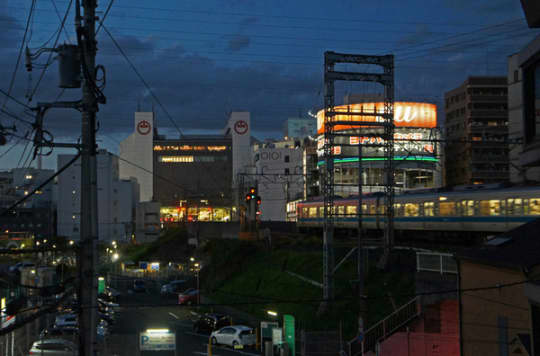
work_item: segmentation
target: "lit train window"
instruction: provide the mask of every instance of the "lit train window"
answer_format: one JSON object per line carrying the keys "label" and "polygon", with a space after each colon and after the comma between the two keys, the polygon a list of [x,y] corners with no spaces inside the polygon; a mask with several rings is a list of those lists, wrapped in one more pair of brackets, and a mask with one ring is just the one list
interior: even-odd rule
{"label": "lit train window", "polygon": [[504,202],[502,205],[500,200],[482,200],[484,201],[480,201],[480,215],[485,216],[496,216],[504,214]]}
{"label": "lit train window", "polygon": [[308,213],[308,209],[309,208],[305,207],[303,209],[303,214],[302,214],[304,218],[307,218],[309,216]]}
{"label": "lit train window", "polygon": [[434,216],[434,202],[424,202],[424,216]]}
{"label": "lit train window", "polygon": [[395,203],[394,206],[394,215],[397,216],[403,216],[402,206],[403,205],[399,203]]}
{"label": "lit train window", "polygon": [[362,213],[364,214],[368,214],[368,205],[366,204],[362,204]]}
{"label": "lit train window", "polygon": [[523,215],[529,215],[529,199],[523,199],[522,207],[523,211]]}
{"label": "lit train window", "polygon": [[317,216],[321,217],[324,217],[324,207],[322,206],[318,208],[319,210],[319,215]]}
{"label": "lit train window", "polygon": [[352,205],[348,205],[346,208],[346,213],[349,215],[353,215],[357,214],[357,206]]}
{"label": "lit train window", "polygon": [[453,202],[440,202],[439,205],[439,214],[442,216],[451,216],[456,215],[456,204]]}
{"label": "lit train window", "polygon": [[462,214],[465,216],[474,216],[475,211],[474,210],[474,201],[472,200],[464,200],[461,202]]}
{"label": "lit train window", "polygon": [[540,215],[540,199],[539,199],[534,198],[529,200],[529,208],[530,206],[529,213],[531,215]]}
{"label": "lit train window", "polygon": [[509,198],[511,199],[507,199],[507,214],[510,215],[521,215],[522,213],[522,199],[519,198],[515,199]]}
{"label": "lit train window", "polygon": [[338,215],[344,215],[345,213],[345,207],[344,205],[340,205],[339,207],[338,205]]}
{"label": "lit train window", "polygon": [[405,216],[418,216],[419,214],[419,204],[415,203],[406,203],[405,206]]}
{"label": "lit train window", "polygon": [[377,215],[376,206],[375,204],[370,204],[369,207],[369,214],[373,215]]}
{"label": "lit train window", "polygon": [[309,210],[309,218],[313,218],[317,217],[317,208],[315,207],[310,207]]}

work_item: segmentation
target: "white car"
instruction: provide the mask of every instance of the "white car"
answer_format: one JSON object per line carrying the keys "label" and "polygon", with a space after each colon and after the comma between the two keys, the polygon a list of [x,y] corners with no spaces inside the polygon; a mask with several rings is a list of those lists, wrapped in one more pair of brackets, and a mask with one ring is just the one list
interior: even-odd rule
{"label": "white car", "polygon": [[57,356],[78,356],[78,349],[75,343],[62,339],[45,339],[43,340],[39,340],[33,343],[31,348],[29,352],[29,355]]}
{"label": "white car", "polygon": [[54,327],[58,328],[69,327],[77,327],[78,325],[78,319],[76,314],[69,313],[67,314],[62,314],[57,316],[55,320]]}
{"label": "white car", "polygon": [[253,329],[247,326],[239,325],[233,326],[227,326],[220,329],[211,333],[210,338],[213,345],[221,344],[230,346],[234,347],[238,345],[247,346],[255,345],[256,341],[256,336]]}

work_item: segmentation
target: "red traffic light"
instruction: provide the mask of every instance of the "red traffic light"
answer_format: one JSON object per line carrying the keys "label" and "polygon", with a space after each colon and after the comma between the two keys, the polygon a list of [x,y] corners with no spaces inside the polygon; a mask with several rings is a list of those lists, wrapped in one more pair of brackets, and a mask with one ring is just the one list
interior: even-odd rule
{"label": "red traffic light", "polygon": [[248,194],[247,196],[246,194],[246,201],[248,201],[252,199],[252,196]]}

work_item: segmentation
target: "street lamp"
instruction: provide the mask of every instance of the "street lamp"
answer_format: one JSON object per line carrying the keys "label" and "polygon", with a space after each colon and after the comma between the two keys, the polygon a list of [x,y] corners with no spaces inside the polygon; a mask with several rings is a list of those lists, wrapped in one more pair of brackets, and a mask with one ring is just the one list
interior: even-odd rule
{"label": "street lamp", "polygon": [[194,263],[195,271],[196,271],[197,289],[197,305],[200,305],[200,282],[199,275],[200,267],[199,263]]}

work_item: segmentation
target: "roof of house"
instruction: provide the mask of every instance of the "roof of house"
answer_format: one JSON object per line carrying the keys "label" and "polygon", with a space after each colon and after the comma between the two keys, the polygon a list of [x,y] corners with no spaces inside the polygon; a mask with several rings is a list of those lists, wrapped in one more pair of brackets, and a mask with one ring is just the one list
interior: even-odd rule
{"label": "roof of house", "polygon": [[457,260],[469,260],[496,266],[509,268],[528,269],[540,264],[540,219],[536,219],[519,227],[504,233],[498,235],[489,241],[483,246],[464,250],[456,254]]}

